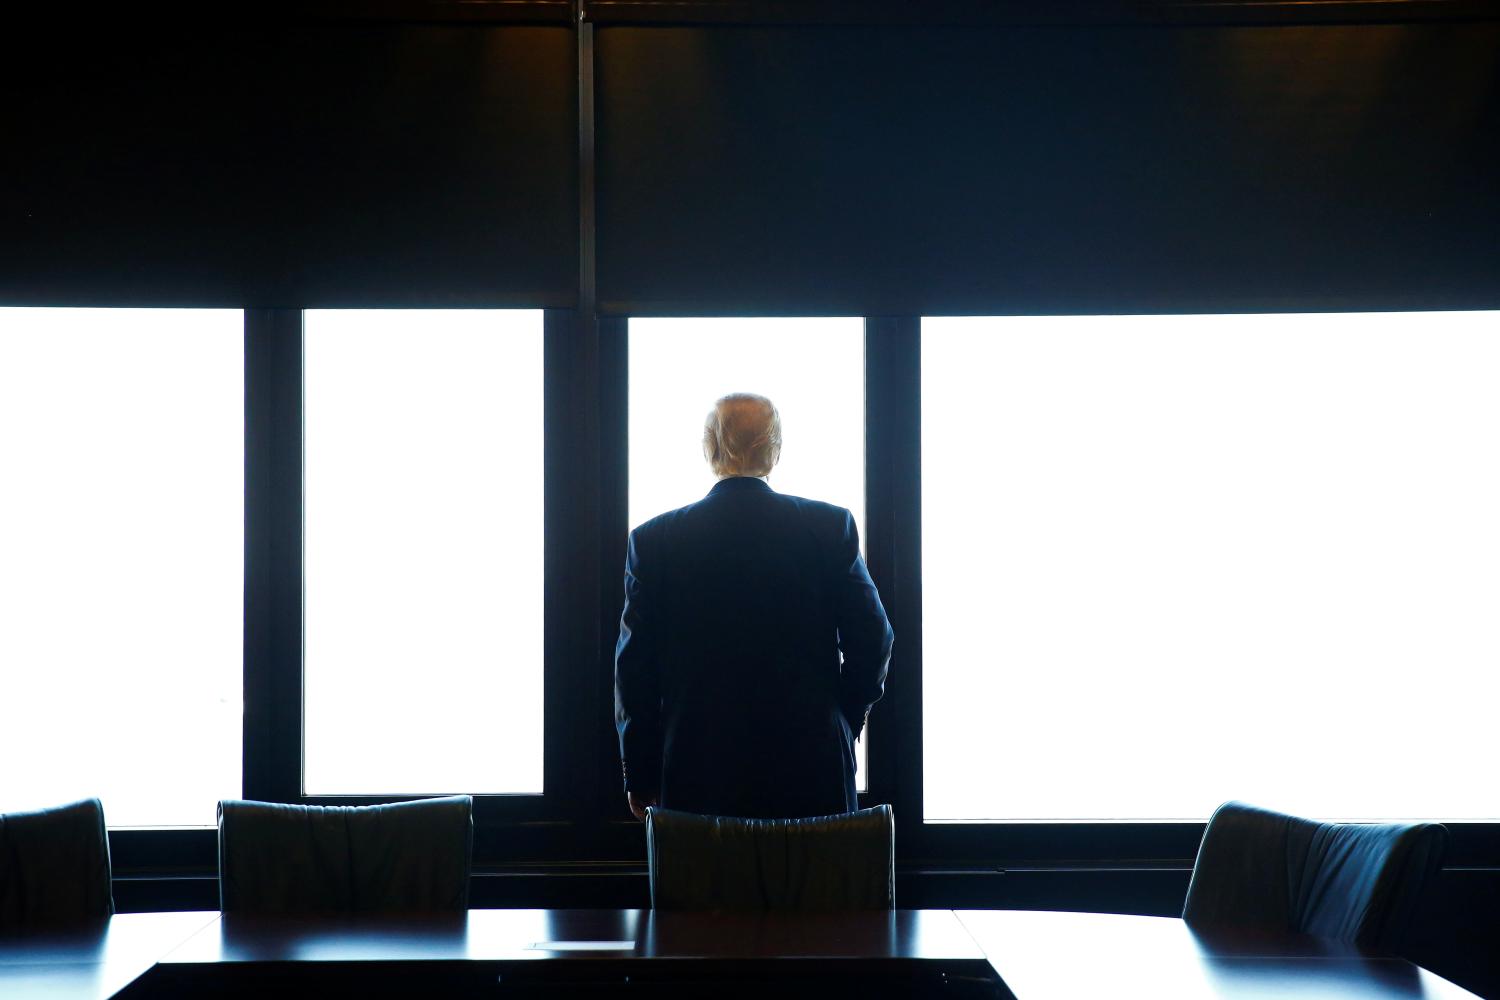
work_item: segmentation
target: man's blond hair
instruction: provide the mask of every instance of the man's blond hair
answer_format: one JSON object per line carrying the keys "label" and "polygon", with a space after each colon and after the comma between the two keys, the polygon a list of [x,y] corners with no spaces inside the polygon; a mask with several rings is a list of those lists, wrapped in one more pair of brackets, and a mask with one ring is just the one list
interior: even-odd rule
{"label": "man's blond hair", "polygon": [[779,415],[773,403],[766,397],[748,393],[733,393],[718,399],[705,421],[703,440],[703,452],[715,475],[721,478],[732,476],[762,477],[768,475],[779,459],[782,441]]}

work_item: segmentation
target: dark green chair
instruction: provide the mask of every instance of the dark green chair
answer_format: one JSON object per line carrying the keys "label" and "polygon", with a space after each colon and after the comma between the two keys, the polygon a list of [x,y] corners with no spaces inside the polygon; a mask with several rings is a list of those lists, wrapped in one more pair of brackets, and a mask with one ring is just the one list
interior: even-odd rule
{"label": "dark green chair", "polygon": [[1219,808],[1210,820],[1198,852],[1182,918],[1195,929],[1231,928],[1304,933],[1398,955],[1425,883],[1440,864],[1448,833],[1437,823],[1322,823],[1230,801]]}
{"label": "dark green chair", "polygon": [[35,811],[0,814],[0,928],[11,929],[85,922],[109,917],[114,911],[111,884],[111,862],[102,806],[98,799],[91,799]]}
{"label": "dark green chair", "polygon": [[472,852],[472,799],[468,796],[454,796],[367,807],[309,806],[230,800],[219,802],[218,819],[221,910],[225,912],[271,914],[383,913],[460,911],[467,910]]}
{"label": "dark green chair", "polygon": [[783,910],[818,911],[891,909],[894,905],[894,827],[891,807],[884,805],[847,814],[792,820],[722,818],[655,808],[647,811],[646,829],[652,907],[664,910]]}

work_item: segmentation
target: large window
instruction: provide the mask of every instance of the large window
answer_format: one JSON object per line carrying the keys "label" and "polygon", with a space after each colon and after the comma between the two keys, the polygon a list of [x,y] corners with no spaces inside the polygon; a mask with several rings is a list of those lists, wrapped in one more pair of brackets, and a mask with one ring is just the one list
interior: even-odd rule
{"label": "large window", "polygon": [[1201,819],[1231,796],[1321,817],[1494,817],[1492,708],[1500,694],[1500,461],[1500,314],[1409,314],[1074,317],[923,320],[924,811],[928,819]]}
{"label": "large window", "polygon": [[213,825],[217,800],[241,794],[243,537],[243,319],[237,310],[0,308],[0,699],[0,811],[98,795],[111,827]]}
{"label": "large window", "polygon": [[540,311],[310,311],[305,314],[304,793],[311,795],[435,793],[541,793],[543,769],[543,325]]}
{"label": "large window", "polygon": [[[700,500],[716,482],[701,451],[704,420],[717,398],[735,391],[767,395],[776,405],[782,421],[784,442],[780,462],[767,480],[776,491],[833,503],[851,510],[862,532],[864,528],[864,408],[863,321],[857,318],[631,319],[629,326],[629,523],[633,527],[655,515]],[[863,739],[856,749],[860,788],[866,787]]]}

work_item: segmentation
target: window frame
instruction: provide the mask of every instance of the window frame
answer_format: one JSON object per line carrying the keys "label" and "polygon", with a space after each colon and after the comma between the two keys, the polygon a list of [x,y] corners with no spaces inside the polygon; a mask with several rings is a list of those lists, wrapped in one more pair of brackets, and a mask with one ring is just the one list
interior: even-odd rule
{"label": "window frame", "polygon": [[[979,867],[1192,868],[1207,821],[1150,822],[1030,821],[926,821],[922,815],[921,787],[922,741],[919,649],[915,666],[917,693],[909,692],[903,709],[902,742],[903,763],[915,773],[903,772],[902,803],[913,818],[908,841],[924,864],[956,864]],[[902,415],[896,460],[903,468],[914,495],[903,509],[898,537],[914,570],[891,580],[892,601],[900,603],[910,631],[921,632],[920,455],[921,427],[921,315],[884,319],[909,333],[904,378],[893,379],[888,407]],[[1444,868],[1500,866],[1500,822],[1446,821],[1449,839],[1443,862]],[[1262,310],[1268,316],[1298,310]],[[884,597],[887,584],[877,578]]]}
{"label": "window frame", "polygon": [[[308,795],[302,789],[303,679],[303,309],[276,308],[246,310],[246,448],[245,729],[243,794],[248,798],[308,805],[369,805],[408,800],[404,795]],[[540,794],[475,794],[476,859],[494,862],[557,858],[578,852],[578,828],[587,798],[583,749],[563,722],[588,717],[595,694],[585,682],[594,644],[568,626],[593,599],[571,568],[581,565],[594,537],[594,502],[576,457],[589,451],[597,418],[587,401],[597,345],[579,334],[576,314],[570,310],[543,310],[544,482],[544,791]]]}
{"label": "window frame", "polygon": [[[628,420],[628,317],[544,310],[545,546],[544,778],[542,795],[475,795],[475,869],[477,875],[639,875],[644,865],[644,832],[624,808],[612,720],[612,660],[621,601],[620,577],[627,530]],[[892,621],[896,643],[886,695],[871,714],[867,805],[888,801],[895,809],[902,872],[1032,869],[1188,869],[1192,864],[1204,823],[927,822],[922,818],[921,348],[921,316],[865,317],[866,550],[869,567]],[[405,796],[301,796],[302,310],[291,308],[245,309],[245,540],[243,796],[271,801],[347,805],[402,801]],[[119,830],[109,833],[118,876],[210,877],[217,866],[214,830]],[[1500,865],[1500,823],[1453,822],[1446,867]]]}

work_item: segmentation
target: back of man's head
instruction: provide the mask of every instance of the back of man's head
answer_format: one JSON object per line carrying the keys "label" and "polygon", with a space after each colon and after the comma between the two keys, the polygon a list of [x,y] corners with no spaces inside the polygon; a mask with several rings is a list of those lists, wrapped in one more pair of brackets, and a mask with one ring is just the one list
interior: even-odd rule
{"label": "back of man's head", "polygon": [[773,403],[766,397],[748,393],[733,393],[719,399],[706,418],[703,439],[703,453],[716,475],[721,478],[735,476],[762,477],[768,475],[779,459],[781,447],[781,428],[779,415]]}

